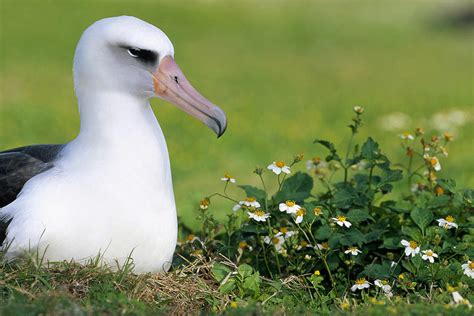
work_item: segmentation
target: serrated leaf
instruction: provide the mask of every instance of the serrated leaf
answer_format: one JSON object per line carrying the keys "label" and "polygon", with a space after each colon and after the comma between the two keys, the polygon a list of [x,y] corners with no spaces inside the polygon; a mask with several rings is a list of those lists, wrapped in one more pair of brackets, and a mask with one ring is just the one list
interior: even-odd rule
{"label": "serrated leaf", "polygon": [[316,143],[320,144],[325,147],[330,151],[330,155],[327,156],[326,161],[336,160],[337,161],[341,161],[341,160],[333,143],[325,140],[321,140],[317,139],[312,143]]}
{"label": "serrated leaf", "polygon": [[414,227],[406,226],[402,226],[402,230],[401,228],[403,234],[408,236],[413,240],[417,241],[421,240],[422,236],[420,230]]}
{"label": "serrated leaf", "polygon": [[249,276],[253,273],[253,269],[250,265],[246,264],[243,264],[238,267],[238,274],[243,278],[245,278]]}
{"label": "serrated leaf", "polygon": [[370,264],[365,267],[362,273],[363,274],[368,277],[374,279],[389,279],[390,277],[390,266],[391,265],[383,263],[385,264]]}
{"label": "serrated leaf", "polygon": [[387,249],[396,249],[400,248],[400,240],[402,240],[398,237],[392,237],[388,238],[385,238],[383,241],[383,247]]}
{"label": "serrated leaf", "polygon": [[410,214],[410,215],[412,219],[422,231],[432,222],[433,218],[433,213],[429,210],[425,209],[415,208]]}
{"label": "serrated leaf", "polygon": [[345,187],[347,188],[342,188],[336,191],[332,200],[333,204],[334,203],[335,207],[340,208],[346,209],[351,207],[355,198],[357,197],[357,193],[354,189],[350,187]]}
{"label": "serrated leaf", "polygon": [[327,240],[331,234],[332,232],[329,226],[322,226],[318,228],[315,233],[315,238],[319,240]]}
{"label": "serrated leaf", "polygon": [[253,197],[256,198],[263,206],[262,202],[263,204],[265,200],[265,191],[256,187],[255,187],[248,185],[239,185],[240,188],[244,190],[248,198],[249,197]]}
{"label": "serrated leaf", "polygon": [[228,294],[232,292],[236,287],[236,280],[232,278],[229,278],[225,283],[220,285],[219,290],[222,294]]}
{"label": "serrated leaf", "polygon": [[368,219],[369,219],[373,220],[372,215],[371,217],[369,213],[367,210],[361,209],[352,209],[354,210],[350,210],[347,214],[347,218],[348,218],[350,222],[359,223]]}
{"label": "serrated leaf", "polygon": [[292,176],[287,179],[283,184],[281,190],[274,196],[274,200],[278,202],[282,202],[288,200],[303,201],[310,196],[311,191],[313,187],[313,180],[307,173],[297,172]]}
{"label": "serrated leaf", "polygon": [[379,151],[379,147],[378,143],[374,141],[370,136],[365,143],[363,145],[361,151],[361,156],[366,159],[372,161],[373,161],[380,155]]}
{"label": "serrated leaf", "polygon": [[213,265],[212,270],[212,274],[216,281],[221,282],[231,271],[228,267],[219,263],[217,263]]}

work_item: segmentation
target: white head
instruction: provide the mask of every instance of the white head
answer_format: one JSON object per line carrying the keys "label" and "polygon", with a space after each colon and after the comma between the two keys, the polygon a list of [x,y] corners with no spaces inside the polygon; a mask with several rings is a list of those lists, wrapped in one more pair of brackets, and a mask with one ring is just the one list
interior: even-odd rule
{"label": "white head", "polygon": [[126,93],[138,98],[148,99],[154,97],[159,97],[168,101],[207,124],[218,136],[222,135],[226,127],[226,118],[224,112],[201,95],[192,87],[174,60],[174,49],[171,42],[164,32],[152,25],[134,17],[120,16],[100,20],[91,25],[83,34],[77,46],[74,59],[74,82],[77,95],[90,93],[113,92]]}

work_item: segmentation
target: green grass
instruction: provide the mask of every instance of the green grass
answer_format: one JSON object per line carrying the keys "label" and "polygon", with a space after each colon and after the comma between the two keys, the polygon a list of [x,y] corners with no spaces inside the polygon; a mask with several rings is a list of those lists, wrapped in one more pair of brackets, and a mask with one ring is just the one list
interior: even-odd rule
{"label": "green grass", "polygon": [[445,166],[465,185],[474,185],[474,167],[472,163],[473,72],[472,30],[448,28],[438,21],[449,8],[447,1],[260,1],[256,3],[248,1],[162,1],[158,3],[151,1],[1,1],[0,133],[0,147],[4,149],[25,144],[66,142],[76,136],[79,120],[73,91],[71,70],[74,48],[83,30],[94,21],[104,17],[125,14],[138,16],[162,28],[175,44],[176,59],[190,79],[207,97],[222,107],[228,115],[229,127],[225,136],[218,140],[204,125],[161,101],[153,101],[157,115],[166,135],[171,157],[175,189],[179,212],[185,219],[200,198],[220,188],[219,179],[223,172],[230,172],[245,183],[258,179],[238,177],[258,164],[262,166],[276,159],[290,159],[292,154],[302,152],[308,156],[321,155],[323,151],[311,144],[315,137],[343,141],[347,131],[339,128],[350,116],[348,109],[357,104],[366,107],[366,132],[392,147],[384,149],[391,155],[401,155],[397,137],[401,130],[384,130],[384,116],[396,112],[408,114],[411,120],[406,129],[423,126],[428,130],[437,129],[430,120],[435,113],[462,110],[470,117],[471,122],[452,130],[457,138]]}
{"label": "green grass", "polygon": [[[360,138],[364,139],[370,134],[383,144],[383,148],[390,157],[403,157],[397,134],[421,126],[431,133],[440,133],[446,129],[433,121],[434,115],[442,115],[441,123],[448,121],[450,112],[461,111],[465,118],[464,124],[450,127],[456,138],[450,147],[449,159],[442,159],[443,169],[458,181],[459,187],[474,186],[473,142],[474,136],[474,69],[472,29],[449,27],[442,23],[445,13],[451,11],[450,1],[224,1],[90,1],[31,1],[0,0],[0,149],[36,143],[57,143],[70,141],[77,134],[79,122],[72,82],[72,62],[75,46],[83,30],[94,21],[104,17],[126,14],[136,16],[162,28],[174,43],[177,61],[192,83],[206,96],[226,111],[229,123],[227,133],[219,140],[202,124],[162,101],[154,100],[155,111],[166,136],[170,152],[178,211],[184,224],[194,224],[196,205],[201,198],[222,188],[219,179],[225,171],[233,174],[240,183],[258,183],[250,172],[256,165],[263,166],[276,159],[291,160],[293,154],[301,152],[308,157],[325,155],[325,150],[312,144],[315,138],[335,140],[338,145],[347,141],[348,131],[340,128],[350,120],[352,106],[361,104],[366,109],[365,122]],[[75,278],[35,269],[27,263],[24,274],[3,283],[14,269],[1,267],[0,286],[10,301],[0,314],[50,312],[116,313],[133,310],[138,314],[155,311],[161,307],[135,299],[137,279],[116,281],[117,275],[92,272],[85,268],[79,280],[89,280],[87,296],[76,296],[66,289]],[[444,302],[433,306],[422,303],[415,306],[403,304],[396,307],[362,307],[357,311],[375,315],[445,313]],[[387,115],[406,113],[409,121],[404,128],[387,130]],[[218,218],[229,212],[228,203],[223,203]],[[155,298],[155,303],[166,304],[170,298]],[[17,291],[18,287],[27,291],[36,299],[31,301],[29,295]],[[448,176],[443,170],[439,177]]]}

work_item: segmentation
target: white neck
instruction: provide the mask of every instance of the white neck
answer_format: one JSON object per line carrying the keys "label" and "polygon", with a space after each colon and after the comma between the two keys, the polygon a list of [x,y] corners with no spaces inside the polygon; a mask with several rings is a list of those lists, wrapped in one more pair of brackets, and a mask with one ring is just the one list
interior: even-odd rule
{"label": "white neck", "polygon": [[135,169],[146,170],[159,182],[171,182],[171,177],[168,153],[165,138],[147,99],[135,97],[125,93],[98,92],[98,93],[79,94],[78,99],[81,122],[80,132],[76,139],[68,144],[64,152],[64,160],[73,165],[95,165],[113,172],[119,172],[115,169],[132,172],[139,172]]}

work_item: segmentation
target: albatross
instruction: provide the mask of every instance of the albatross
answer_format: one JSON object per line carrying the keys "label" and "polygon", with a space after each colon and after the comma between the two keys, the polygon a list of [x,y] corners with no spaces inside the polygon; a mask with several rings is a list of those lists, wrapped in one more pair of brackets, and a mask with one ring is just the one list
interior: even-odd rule
{"label": "albatross", "polygon": [[105,264],[123,264],[132,258],[136,273],[166,271],[170,267],[177,240],[177,218],[168,151],[163,133],[149,103],[150,99],[156,97],[166,100],[203,122],[220,137],[226,129],[226,117],[223,111],[200,94],[192,87],[174,60],[174,49],[170,40],[160,29],[135,17],[122,16],[102,19],[94,23],[83,32],[75,51],[73,71],[75,92],[77,97],[80,117],[80,130],[76,138],[67,144],[57,145],[33,145],[0,152],[0,239],[7,261],[26,252],[37,251],[48,261],[74,260],[80,262],[100,256]]}

